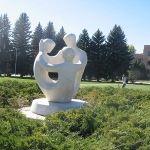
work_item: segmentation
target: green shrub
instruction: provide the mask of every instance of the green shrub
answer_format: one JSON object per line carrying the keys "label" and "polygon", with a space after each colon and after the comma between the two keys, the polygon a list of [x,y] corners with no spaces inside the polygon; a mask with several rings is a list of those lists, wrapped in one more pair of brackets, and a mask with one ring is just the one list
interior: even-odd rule
{"label": "green shrub", "polygon": [[[40,91],[37,85],[33,83],[20,83],[16,82],[0,83],[1,92],[0,95],[1,99],[0,117],[1,124],[0,127],[0,148],[5,150],[20,150],[33,149],[38,150],[42,149],[55,150],[76,150],[74,149],[83,150],[128,150],[149,150],[150,148],[150,103],[150,93],[146,91],[133,90],[109,87],[104,88],[90,87],[81,88],[74,97],[75,98],[85,100],[89,103],[76,110],[75,109],[71,109],[65,112],[61,111],[51,115],[47,115],[45,121],[31,119],[27,118],[17,110],[13,108],[21,107],[19,102],[30,102],[34,96],[37,98],[43,96]],[[12,91],[8,88],[7,83],[9,87],[13,87]],[[24,107],[26,104],[22,104]]]}
{"label": "green shrub", "polygon": [[1,82],[0,83],[0,108],[6,108],[4,107],[9,106],[13,108],[19,108],[23,107],[28,106],[31,104],[32,100],[33,100],[37,98],[43,97],[43,95],[40,89],[36,83],[24,82],[20,82],[8,80],[5,81]]}

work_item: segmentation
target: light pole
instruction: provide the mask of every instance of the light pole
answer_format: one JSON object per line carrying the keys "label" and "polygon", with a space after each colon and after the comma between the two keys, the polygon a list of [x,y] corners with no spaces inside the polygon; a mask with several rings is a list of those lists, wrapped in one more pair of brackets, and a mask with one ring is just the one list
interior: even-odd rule
{"label": "light pole", "polygon": [[15,63],[15,77],[16,75],[17,63],[17,49],[14,50],[16,50],[16,54]]}

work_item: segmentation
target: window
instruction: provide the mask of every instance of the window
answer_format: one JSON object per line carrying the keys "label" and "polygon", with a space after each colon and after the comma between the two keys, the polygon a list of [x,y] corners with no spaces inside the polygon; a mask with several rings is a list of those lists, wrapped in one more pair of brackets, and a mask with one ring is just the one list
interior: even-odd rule
{"label": "window", "polygon": [[148,51],[148,56],[150,56],[150,51]]}
{"label": "window", "polygon": [[141,62],[141,58],[138,58],[138,62]]}
{"label": "window", "polygon": [[150,61],[148,61],[148,65],[150,65]]}

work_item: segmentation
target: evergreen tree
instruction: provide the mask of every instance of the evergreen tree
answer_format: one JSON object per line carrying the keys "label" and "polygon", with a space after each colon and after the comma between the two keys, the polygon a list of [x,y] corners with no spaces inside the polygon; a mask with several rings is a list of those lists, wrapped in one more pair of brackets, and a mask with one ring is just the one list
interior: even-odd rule
{"label": "evergreen tree", "polygon": [[2,61],[3,63],[2,54],[3,45],[2,42],[3,44],[2,38],[3,40],[3,26],[2,15],[0,15],[0,76],[2,72]]}
{"label": "evergreen tree", "polygon": [[31,45],[31,59],[32,57],[31,61],[32,59],[32,64],[33,64],[36,57],[39,51],[39,43],[40,41],[43,37],[43,31],[42,27],[40,23],[38,23],[38,25],[35,29],[32,36]]}
{"label": "evergreen tree", "polygon": [[44,38],[48,38],[53,40],[54,41],[55,41],[56,35],[53,24],[54,23],[49,21],[49,24],[48,22],[47,26],[44,31]]}
{"label": "evergreen tree", "polygon": [[113,29],[110,32],[107,38],[106,45],[106,53],[105,51],[106,56],[105,61],[105,65],[107,72],[107,78],[112,80],[113,83],[114,81],[116,76],[122,76],[122,74],[127,74],[127,70],[128,71],[132,61],[133,57],[131,53],[131,51],[129,51],[126,42],[125,35],[120,26],[115,25]]}
{"label": "evergreen tree", "polygon": [[7,14],[2,15],[4,16],[1,15],[0,20],[0,67],[1,73],[4,73],[5,75],[11,73],[9,72],[13,72],[12,71],[10,67],[11,67],[11,61],[12,45],[10,39],[10,24]]}
{"label": "evergreen tree", "polygon": [[94,51],[95,47],[95,43],[91,40],[89,40],[89,43],[86,49],[86,52],[88,52],[88,61],[83,75],[83,79],[85,79],[85,74],[90,82],[92,80],[92,76],[93,78],[95,74],[94,70],[95,71],[94,67],[95,67],[94,61],[95,57],[95,52]]}
{"label": "evergreen tree", "polygon": [[89,63],[91,60],[91,48],[93,47],[93,43],[92,43],[90,38],[88,34],[88,32],[85,28],[82,32],[83,33],[79,35],[79,38],[77,42],[77,46],[81,49],[85,51],[87,54],[88,60],[83,76],[84,81],[86,76],[88,77],[88,80],[91,80],[92,75],[92,71],[90,67],[91,67],[91,64]]}
{"label": "evergreen tree", "polygon": [[[59,51],[60,50],[65,46],[66,46],[65,42],[64,42],[63,38],[65,35],[66,34],[64,29],[63,26],[57,34],[56,33],[56,37],[55,41],[56,45],[52,51],[52,52],[49,53],[50,56],[52,56],[56,55]],[[58,73],[49,73],[50,78],[55,79],[57,80],[58,78]]]}
{"label": "evergreen tree", "polygon": [[64,42],[63,38],[65,35],[66,34],[64,29],[63,26],[57,34],[56,33],[56,37],[55,41],[56,45],[50,54],[51,55],[56,55],[60,49],[61,50],[64,46],[66,46],[65,42]]}
{"label": "evergreen tree", "polygon": [[105,44],[104,46],[105,36],[104,38],[102,31],[101,33],[99,29],[93,34],[92,39],[93,43],[94,41],[94,45],[92,49],[93,53],[91,54],[93,54],[93,58],[92,58],[91,62],[93,62],[94,66],[93,65],[94,75],[96,78],[98,82],[101,76],[102,77],[104,74],[104,66],[103,62],[104,64],[103,58],[104,60],[104,52],[105,48],[104,50]]}
{"label": "evergreen tree", "polygon": [[16,62],[16,73],[19,73],[22,78],[23,76],[24,75],[31,74],[32,70],[33,67],[31,63],[31,57],[30,42],[31,35],[30,26],[29,18],[26,13],[22,13],[17,21],[16,21],[13,33],[13,46],[15,53],[16,51],[17,56],[18,57],[14,58]]}
{"label": "evergreen tree", "polygon": [[[88,47],[90,40],[90,36],[89,38],[88,32],[85,28],[82,32],[83,33],[79,35],[79,40],[78,38],[77,45],[78,47],[86,52],[88,52]],[[88,54],[87,53],[87,55],[88,55]]]}

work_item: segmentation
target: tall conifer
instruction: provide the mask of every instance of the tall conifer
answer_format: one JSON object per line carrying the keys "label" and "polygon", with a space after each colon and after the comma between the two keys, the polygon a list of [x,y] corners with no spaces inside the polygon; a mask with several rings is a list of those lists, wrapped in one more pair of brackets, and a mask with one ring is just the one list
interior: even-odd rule
{"label": "tall conifer", "polygon": [[39,51],[39,43],[40,41],[43,37],[43,31],[42,27],[40,23],[39,22],[33,33],[31,43],[31,51],[32,65],[34,62],[35,58],[37,55]]}
{"label": "tall conifer", "polygon": [[85,28],[79,36],[79,38],[77,42],[77,46],[81,49],[87,52],[88,51],[87,48],[89,44],[90,40],[90,38],[87,30]]}
{"label": "tall conifer", "polygon": [[90,60],[91,56],[91,51],[92,45],[91,40],[89,36],[88,32],[85,28],[79,36],[79,38],[77,42],[77,46],[81,49],[85,51],[87,54],[88,60],[83,76],[84,81],[86,77],[87,76],[90,81],[92,75],[92,71],[90,67],[90,63],[89,65],[91,58]]}
{"label": "tall conifer", "polygon": [[3,59],[2,55],[3,43],[2,45],[3,41],[3,22],[2,13],[0,16],[0,74],[3,73],[2,70],[2,64],[3,60],[2,57]]}
{"label": "tall conifer", "polygon": [[23,77],[23,75],[31,74],[32,70],[33,70],[32,67],[33,67],[31,63],[31,57],[30,42],[31,35],[30,26],[29,18],[26,13],[22,13],[17,21],[16,20],[15,26],[13,32],[13,46],[14,50],[17,54],[17,56],[15,60],[16,62],[16,72],[20,74],[21,77]]}
{"label": "tall conifer", "polygon": [[93,62],[94,66],[93,65],[94,75],[96,78],[98,82],[101,76],[102,78],[104,74],[104,67],[102,66],[104,66],[103,62],[104,62],[103,58],[104,60],[104,55],[103,55],[105,50],[104,47],[105,49],[104,40],[105,42],[105,37],[104,37],[102,32],[99,29],[93,34],[92,39],[93,43],[94,41],[94,45],[91,50],[92,52],[92,57],[91,62]]}
{"label": "tall conifer", "polygon": [[54,50],[49,54],[52,55],[56,55],[60,49],[61,50],[64,46],[66,46],[65,42],[64,42],[63,38],[65,35],[66,34],[64,28],[62,27],[58,33],[56,35],[56,40],[55,38],[56,47],[55,45]]}
{"label": "tall conifer", "polygon": [[53,40],[54,41],[55,41],[56,35],[55,30],[53,24],[54,23],[49,21],[46,28],[44,30],[44,38],[48,38]]}
{"label": "tall conifer", "polygon": [[2,15],[4,16],[1,15],[0,20],[0,67],[1,73],[5,74],[5,75],[11,72],[12,72],[11,67],[11,63],[12,47],[10,37],[10,24],[7,14]]}
{"label": "tall conifer", "polygon": [[115,25],[113,29],[110,32],[107,38],[106,45],[106,53],[105,66],[107,70],[107,78],[109,78],[114,82],[116,76],[122,76],[122,74],[127,74],[127,70],[128,71],[131,64],[131,62],[133,58],[132,54],[131,56],[131,51],[128,50],[127,44],[126,40],[125,35],[120,26]]}

